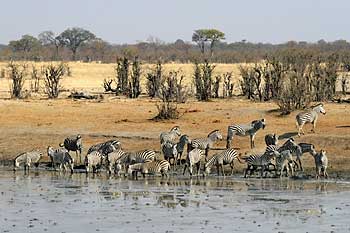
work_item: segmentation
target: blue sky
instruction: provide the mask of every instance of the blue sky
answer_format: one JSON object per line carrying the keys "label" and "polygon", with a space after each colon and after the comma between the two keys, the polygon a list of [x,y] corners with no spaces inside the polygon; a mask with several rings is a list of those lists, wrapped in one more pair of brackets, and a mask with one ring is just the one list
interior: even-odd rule
{"label": "blue sky", "polygon": [[2,0],[1,4],[0,25],[0,43],[7,44],[9,40],[17,39],[24,34],[30,34],[36,36],[42,31],[49,30],[59,33],[69,27],[79,26],[91,31],[101,38],[112,43],[133,43],[146,40],[151,35],[167,42],[172,42],[179,38],[190,42],[193,30],[200,28],[217,28],[226,33],[227,42],[239,41],[243,39],[253,42],[261,42],[282,43],[290,40],[314,42],[320,39],[331,41],[339,39],[350,40],[349,19],[350,1],[342,0],[295,0],[291,1],[275,0],[243,0],[239,1],[231,0],[217,0],[213,1],[205,0],[130,0],[126,1],[98,0]]}

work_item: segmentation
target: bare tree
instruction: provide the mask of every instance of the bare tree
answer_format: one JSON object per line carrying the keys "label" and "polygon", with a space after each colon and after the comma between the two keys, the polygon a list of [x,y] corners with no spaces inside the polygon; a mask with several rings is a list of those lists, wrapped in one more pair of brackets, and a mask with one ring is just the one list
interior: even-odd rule
{"label": "bare tree", "polygon": [[162,79],[162,64],[159,60],[153,71],[149,72],[146,76],[147,80],[146,86],[148,95],[152,98],[156,97],[158,94],[159,89],[160,91],[160,87]]}
{"label": "bare tree", "polygon": [[22,93],[26,75],[27,75],[27,64],[24,63],[20,64],[12,62],[10,62],[9,64],[8,62],[9,74],[9,78],[10,78],[12,82],[10,87],[11,95],[12,98],[23,98]]}
{"label": "bare tree", "polygon": [[129,97],[132,98],[137,98],[141,93],[140,81],[141,73],[141,65],[138,59],[138,57],[135,57],[133,62],[132,67],[131,79],[129,82]]}
{"label": "bare tree", "polygon": [[58,65],[51,64],[43,67],[42,69],[44,76],[45,92],[48,96],[50,98],[57,98],[62,88],[61,84],[61,80],[65,74],[67,65],[61,63]]}
{"label": "bare tree", "polygon": [[211,99],[212,93],[212,78],[213,70],[215,69],[215,65],[213,65],[207,60],[205,60],[203,64],[201,64],[195,63],[194,80],[194,81],[196,88],[196,96],[198,100],[203,101],[208,101],[210,97]]}
{"label": "bare tree", "polygon": [[32,67],[31,76],[31,91],[35,92],[35,93],[39,92],[40,86],[40,80],[41,78],[37,68],[33,65]]}

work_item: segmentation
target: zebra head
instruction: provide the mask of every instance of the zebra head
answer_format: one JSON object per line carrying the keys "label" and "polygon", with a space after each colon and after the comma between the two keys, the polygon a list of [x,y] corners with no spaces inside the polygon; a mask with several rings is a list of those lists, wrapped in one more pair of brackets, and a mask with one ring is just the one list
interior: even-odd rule
{"label": "zebra head", "polygon": [[188,135],[182,135],[179,140],[180,142],[187,143],[191,143],[191,141]]}
{"label": "zebra head", "polygon": [[76,137],[77,139],[81,139],[81,135],[79,133]]}
{"label": "zebra head", "polygon": [[312,109],[318,113],[322,113],[324,116],[326,113],[326,112],[322,103],[321,103],[317,105]]}
{"label": "zebra head", "polygon": [[52,146],[48,146],[47,151],[48,156],[51,157],[53,156],[54,150]]}
{"label": "zebra head", "polygon": [[265,129],[266,123],[265,119],[263,118],[264,119],[256,120],[252,121],[251,123],[254,129],[258,130],[262,128],[263,129]]}
{"label": "zebra head", "polygon": [[204,173],[205,175],[209,175],[211,171],[211,167],[210,164],[209,166],[207,162],[204,167]]}
{"label": "zebra head", "polygon": [[171,133],[172,132],[176,133],[176,135],[181,136],[180,126],[179,128],[179,126],[175,126],[171,129]]}
{"label": "zebra head", "polygon": [[213,140],[214,141],[221,140],[223,139],[222,135],[219,130],[215,130],[213,131],[210,133],[209,133],[207,137]]}

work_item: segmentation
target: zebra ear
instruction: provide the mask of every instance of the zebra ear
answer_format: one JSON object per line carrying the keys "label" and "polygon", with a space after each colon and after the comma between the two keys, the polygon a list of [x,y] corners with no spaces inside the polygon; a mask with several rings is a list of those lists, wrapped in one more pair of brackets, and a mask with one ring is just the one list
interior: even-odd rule
{"label": "zebra ear", "polygon": [[265,122],[265,118],[262,118],[261,121],[264,122]]}

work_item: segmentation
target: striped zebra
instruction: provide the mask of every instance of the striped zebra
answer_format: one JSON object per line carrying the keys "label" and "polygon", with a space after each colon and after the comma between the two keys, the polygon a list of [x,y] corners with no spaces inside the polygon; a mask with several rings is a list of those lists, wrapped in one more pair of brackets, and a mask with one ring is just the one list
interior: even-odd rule
{"label": "striped zebra", "polygon": [[320,179],[318,178],[322,175],[325,177],[323,178],[328,178],[327,168],[328,166],[328,160],[325,149],[320,151],[320,152],[313,151],[312,154],[314,158],[315,162],[316,174],[316,179]]}
{"label": "striped zebra", "polygon": [[98,151],[92,151],[86,155],[84,163],[85,163],[86,173],[90,172],[91,168],[93,173],[96,173],[98,169],[102,166],[103,162],[103,154]]}
{"label": "striped zebra", "polygon": [[128,174],[132,174],[133,178],[136,178],[137,180],[138,172],[140,172],[145,178],[146,174],[158,174],[160,173],[162,176],[162,177],[166,176],[167,178],[168,174],[167,174],[170,169],[170,163],[166,160],[154,160],[156,161],[151,161],[143,163],[137,163],[129,166],[128,169]]}
{"label": "striped zebra", "polygon": [[247,167],[244,172],[244,176],[246,179],[247,172],[250,171],[250,176],[254,170],[255,171],[257,168],[261,168],[260,172],[260,176],[262,177],[265,170],[268,170],[269,165],[270,165],[273,158],[279,155],[279,152],[276,150],[272,151],[266,152],[262,154],[252,154],[247,157],[240,158],[238,157],[239,160],[242,159],[247,163]]}
{"label": "striped zebra", "polygon": [[314,155],[312,154],[316,153],[315,146],[313,144],[307,143],[299,143],[298,145],[300,149],[299,149],[295,155],[297,158],[297,162],[298,160],[299,164],[297,164],[301,171],[303,171],[303,169],[301,161],[301,156],[305,153],[309,153],[310,155]]}
{"label": "striped zebra", "polygon": [[153,161],[155,160],[155,156],[156,154],[153,150],[149,150],[147,149],[145,150],[138,151],[136,152],[128,152],[123,155],[120,159],[120,163],[122,163],[125,167],[125,171],[127,174],[128,168],[129,166],[138,163],[143,163]]}
{"label": "striped zebra", "polygon": [[223,166],[229,164],[231,168],[231,175],[233,174],[234,162],[234,161],[238,156],[238,154],[236,150],[232,149],[226,149],[220,153],[213,155],[213,157],[204,165],[205,174],[210,174],[211,168],[211,167],[215,165],[217,169],[217,173],[219,177],[220,173],[220,167],[221,169],[222,175],[225,176]]}
{"label": "striped zebra", "polygon": [[253,121],[249,124],[235,124],[228,126],[227,141],[226,147],[227,149],[231,147],[231,143],[235,135],[244,137],[249,135],[250,136],[250,140],[251,148],[252,148],[256,147],[254,142],[255,136],[260,129],[264,129],[266,125],[266,123],[265,119],[261,119],[259,120],[255,120]]}
{"label": "striped zebra", "polygon": [[286,168],[287,176],[289,176],[291,170],[291,176],[295,175],[294,174],[293,169],[293,164],[292,151],[288,150],[285,150],[281,152],[280,153],[278,156],[277,155],[275,160],[276,164],[276,176],[278,170],[280,173],[280,177],[282,177],[283,173],[283,172]]}
{"label": "striped zebra", "polygon": [[74,171],[74,160],[70,155],[67,149],[60,147],[62,148],[54,149],[53,147],[49,146],[47,149],[47,153],[49,157],[51,160],[53,169],[56,170],[56,164],[60,165],[59,166],[59,171],[62,171],[63,167],[66,172],[68,169],[69,168],[72,174]]}
{"label": "striped zebra", "polygon": [[269,134],[265,135],[265,142],[267,146],[272,145],[278,145],[278,135],[274,134]]}
{"label": "striped zebra", "polygon": [[313,124],[312,132],[315,133],[316,124],[318,119],[318,114],[321,113],[325,115],[326,113],[326,112],[322,103],[318,104],[311,109],[310,110],[301,112],[296,115],[296,126],[298,130],[298,135],[300,138],[301,132],[304,136],[305,134],[305,133],[303,129],[304,124],[311,123]]}
{"label": "striped zebra", "polygon": [[206,151],[198,148],[194,148],[196,149],[191,150],[187,155],[186,163],[184,169],[183,174],[184,176],[187,169],[188,167],[190,174],[191,178],[192,177],[193,171],[193,165],[196,165],[197,167],[197,175],[199,175],[200,171],[200,166],[201,160],[205,157]]}
{"label": "striped zebra", "polygon": [[108,140],[108,141],[91,146],[88,151],[88,154],[94,151],[99,151],[104,157],[115,150],[116,150],[121,147],[121,142],[116,140]]}
{"label": "striped zebra", "polygon": [[180,141],[176,144],[176,148],[178,155],[177,153],[176,164],[179,159],[180,161],[185,148],[185,146],[191,143],[191,141],[188,135],[182,135],[179,140]]}
{"label": "striped zebra", "polygon": [[128,154],[120,149],[118,149],[112,152],[107,154],[106,159],[106,165],[108,173],[111,174],[113,167],[114,169],[114,173],[120,175],[118,174],[121,169],[121,161],[123,157],[127,155]]}
{"label": "striped zebra", "polygon": [[181,136],[180,126],[179,128],[179,126],[175,126],[168,132],[162,132],[160,135],[160,143],[161,145],[166,142],[171,141],[169,142],[174,142],[177,136]]}
{"label": "striped zebra", "polygon": [[175,169],[177,162],[177,158],[178,154],[176,144],[171,143],[171,142],[168,141],[162,144],[162,152],[164,156],[164,159],[168,161],[170,164],[171,159],[173,159],[173,166]]}
{"label": "striped zebra", "polygon": [[200,149],[205,151],[205,160],[207,160],[208,153],[209,151],[218,140],[222,140],[222,136],[219,130],[214,130],[208,134],[207,138],[199,138],[191,140],[191,142],[188,147],[188,152],[191,151],[196,148]]}
{"label": "striped zebra", "polygon": [[64,146],[68,151],[69,154],[69,151],[75,151],[76,153],[76,157],[79,158],[79,162],[81,165],[82,161],[81,159],[82,147],[82,139],[80,134],[72,136],[66,138],[63,143]]}
{"label": "striped zebra", "polygon": [[38,167],[40,159],[41,159],[43,155],[40,151],[34,150],[33,151],[22,153],[15,158],[14,161],[14,172],[22,163],[24,167],[24,171],[28,170],[28,172],[32,164],[34,164],[35,167]]}

